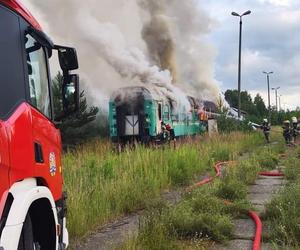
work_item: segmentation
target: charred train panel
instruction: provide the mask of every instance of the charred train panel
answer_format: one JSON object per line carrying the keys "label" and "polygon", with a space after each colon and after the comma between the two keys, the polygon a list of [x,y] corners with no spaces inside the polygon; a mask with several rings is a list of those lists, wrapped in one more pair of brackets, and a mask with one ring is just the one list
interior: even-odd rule
{"label": "charred train panel", "polygon": [[[146,99],[149,99],[150,92],[149,94],[146,89],[137,87],[139,88],[130,88],[122,89],[122,91],[117,92],[113,98],[112,101],[113,104],[109,105],[115,107],[115,112],[111,118],[111,132],[116,128],[116,132],[114,135],[115,139],[123,141],[129,140],[133,138],[139,140],[149,136],[149,129],[147,126],[147,119],[149,118],[149,114],[146,113]],[[113,112],[112,110],[109,112]]]}
{"label": "charred train panel", "polygon": [[122,105],[116,105],[117,132],[118,136],[136,136],[144,134],[145,126],[145,118],[146,118],[144,110],[144,100],[145,99],[140,96],[139,98],[130,102],[120,104]]}

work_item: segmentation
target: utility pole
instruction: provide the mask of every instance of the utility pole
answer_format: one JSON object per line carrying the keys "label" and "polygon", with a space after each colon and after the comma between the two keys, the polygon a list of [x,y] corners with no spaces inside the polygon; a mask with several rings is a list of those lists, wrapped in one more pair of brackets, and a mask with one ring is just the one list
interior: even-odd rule
{"label": "utility pole", "polygon": [[241,15],[235,12],[230,13],[234,16],[238,16],[240,18],[239,27],[239,51],[238,68],[238,116],[240,119],[241,115],[241,57],[242,39],[242,18],[243,16],[251,14],[251,12],[252,11],[248,10]]}

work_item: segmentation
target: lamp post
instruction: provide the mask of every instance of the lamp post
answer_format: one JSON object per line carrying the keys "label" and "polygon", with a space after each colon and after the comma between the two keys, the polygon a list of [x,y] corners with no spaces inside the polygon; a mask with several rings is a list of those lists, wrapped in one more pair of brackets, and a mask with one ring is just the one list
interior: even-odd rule
{"label": "lamp post", "polygon": [[241,115],[241,57],[242,39],[242,18],[243,16],[251,14],[251,12],[252,11],[248,10],[241,15],[235,12],[232,12],[231,14],[240,18],[239,36],[239,53],[238,70],[238,116],[240,119]]}
{"label": "lamp post", "polygon": [[276,110],[278,113],[278,107],[277,94],[278,89],[280,89],[280,87],[275,87],[277,88],[273,88],[271,89],[275,91],[276,105]]}
{"label": "lamp post", "polygon": [[272,72],[264,72],[266,71],[262,72],[267,75],[267,79],[268,93],[268,103],[269,119],[269,123],[271,119],[271,113],[270,98],[270,88],[269,79],[269,75],[275,73],[271,71]]}

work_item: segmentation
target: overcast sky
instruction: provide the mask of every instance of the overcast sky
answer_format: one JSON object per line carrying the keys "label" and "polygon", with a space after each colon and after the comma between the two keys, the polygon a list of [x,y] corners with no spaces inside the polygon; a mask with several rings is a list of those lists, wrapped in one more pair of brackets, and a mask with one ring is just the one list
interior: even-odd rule
{"label": "overcast sky", "polygon": [[[267,88],[266,77],[261,71],[274,71],[270,78],[271,87],[276,87],[280,86],[279,94],[282,95],[281,101],[282,107],[293,109],[300,105],[300,0],[197,0],[201,8],[206,10],[213,20],[212,23],[211,31],[207,36],[208,42],[216,47],[215,76],[219,83],[222,91],[229,89],[237,89],[237,84],[238,42],[239,18],[231,15],[232,11],[242,13],[248,10],[252,11],[251,15],[243,16],[243,35],[242,58],[242,90],[246,90],[251,93],[254,97],[256,93],[260,93],[267,104]],[[275,104],[275,94],[271,89],[271,105]],[[28,4],[33,0],[23,0],[23,2]]]}
{"label": "overcast sky", "polygon": [[[274,71],[270,78],[271,87],[281,87],[279,93],[283,95],[281,99],[282,108],[286,102],[286,108],[294,108],[300,105],[300,14],[300,0],[295,0],[199,0],[199,4],[208,11],[210,15],[215,21],[209,40],[217,47],[217,55],[215,69],[216,79],[220,82],[222,91],[229,89],[237,88],[238,37],[239,22],[239,18],[231,15],[231,11],[242,13],[248,10],[252,11],[251,15],[243,17],[243,38],[242,61],[242,89],[247,90],[253,95],[259,92],[267,103],[267,90],[266,77],[261,71]],[[275,94],[271,89],[271,104],[275,103]]]}

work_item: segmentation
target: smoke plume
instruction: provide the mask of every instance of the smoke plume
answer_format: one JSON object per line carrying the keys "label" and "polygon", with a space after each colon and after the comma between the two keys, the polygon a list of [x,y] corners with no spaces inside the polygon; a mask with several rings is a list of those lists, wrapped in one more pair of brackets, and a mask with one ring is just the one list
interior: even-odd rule
{"label": "smoke plume", "polygon": [[[204,99],[214,99],[218,94],[218,89],[213,76],[213,69],[214,49],[203,42],[203,38],[209,30],[212,22],[203,12],[197,8],[196,0],[175,1],[161,0],[77,0],[53,0],[49,1],[31,0],[24,0],[24,2],[34,14],[38,14],[45,31],[51,35],[55,42],[76,47],[78,52],[81,78],[85,83],[89,92],[94,98],[96,103],[107,101],[112,92],[121,87],[137,85],[156,85],[165,87],[164,95],[171,95],[187,106],[188,102],[182,89]],[[172,83],[176,82],[176,87]]]}
{"label": "smoke plume", "polygon": [[204,99],[216,100],[219,93],[217,82],[214,79],[214,73],[213,66],[215,53],[213,47],[205,42],[205,36],[210,30],[214,23],[202,10],[197,7],[197,1],[193,0],[181,1],[155,0],[140,0],[139,4],[148,15],[148,20],[144,21],[143,32],[143,38],[147,45],[150,57],[155,59],[155,63],[159,65],[163,68],[171,71],[173,77],[180,86],[187,89],[191,93]]}
{"label": "smoke plume", "polygon": [[145,21],[142,31],[142,36],[146,43],[149,52],[149,56],[152,61],[161,68],[165,70],[169,70],[173,78],[173,82],[177,82],[178,78],[177,75],[177,71],[175,51],[175,46],[174,39],[171,32],[171,22],[170,18],[166,14],[166,7],[163,1],[147,0],[140,0],[139,3],[142,8],[146,11],[149,16],[149,20]]}

